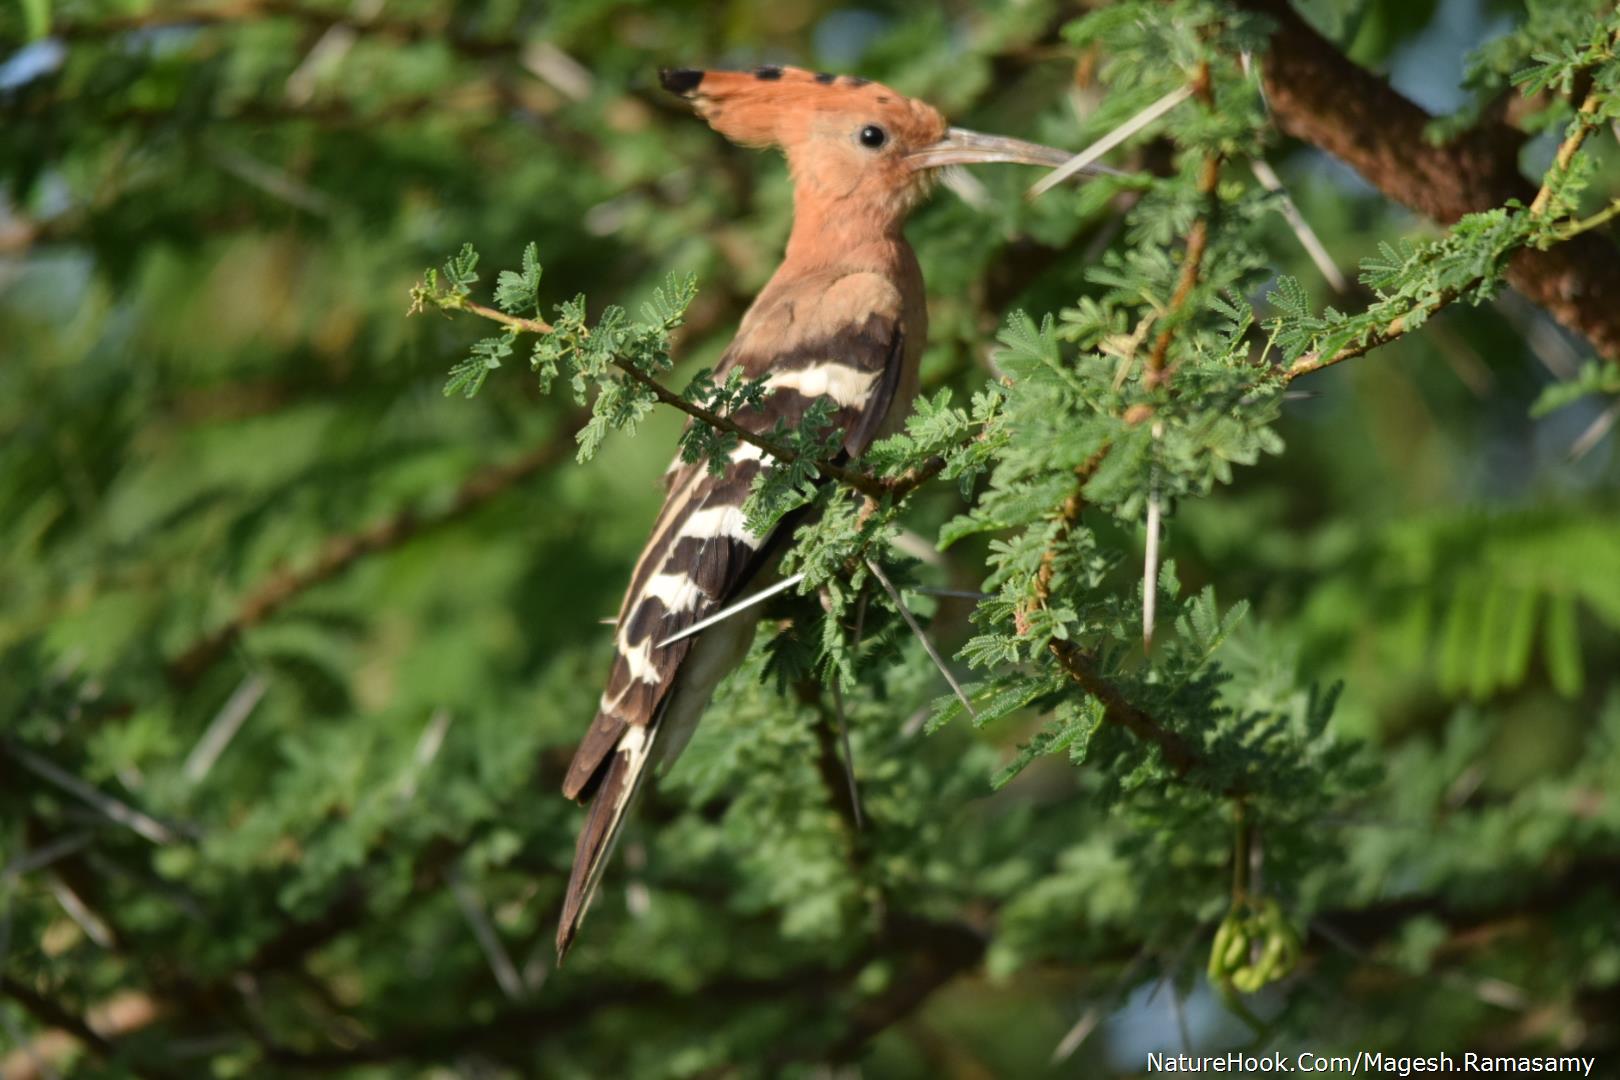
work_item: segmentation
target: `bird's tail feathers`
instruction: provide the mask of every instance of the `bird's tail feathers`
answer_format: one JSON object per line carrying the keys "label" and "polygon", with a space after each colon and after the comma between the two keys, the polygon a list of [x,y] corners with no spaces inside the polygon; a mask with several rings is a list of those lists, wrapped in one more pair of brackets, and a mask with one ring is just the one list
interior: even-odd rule
{"label": "bird's tail feathers", "polygon": [[648,767],[657,726],[633,724],[627,727],[605,766],[605,772],[592,800],[586,821],[579,835],[556,940],[559,964],[567,953],[590,905],[630,809],[651,771]]}

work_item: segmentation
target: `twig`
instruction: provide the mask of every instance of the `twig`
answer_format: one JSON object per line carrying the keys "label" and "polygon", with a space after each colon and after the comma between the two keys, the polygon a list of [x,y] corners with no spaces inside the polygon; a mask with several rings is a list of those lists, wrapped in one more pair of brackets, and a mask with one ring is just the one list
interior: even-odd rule
{"label": "twig", "polygon": [[1175,772],[1181,776],[1204,764],[1203,758],[1178,734],[1164,727],[1146,713],[1129,702],[1117,688],[1094,671],[1088,659],[1070,642],[1054,639],[1048,647],[1064,672],[1083,689],[1103,705],[1105,719],[1124,728],[1140,740],[1157,746]]}
{"label": "twig", "polygon": [[1602,101],[1602,94],[1595,85],[1588,93],[1578,110],[1573,127],[1559,146],[1552,164],[1547,171],[1546,178],[1529,208],[1529,213],[1533,216],[1543,215],[1553,195],[1553,180],[1566,173],[1574,157],[1595,125],[1592,119]]}
{"label": "twig", "polygon": [[[1420,323],[1472,290],[1484,280],[1484,275],[1479,275],[1460,285],[1441,290],[1433,299],[1399,315],[1358,343],[1349,344],[1331,354],[1308,353],[1295,360],[1283,373],[1283,378],[1288,381],[1362,355],[1376,348],[1392,342],[1406,333],[1413,324],[1415,315],[1423,315],[1416,322]],[[1540,217],[1551,198],[1556,180],[1566,169],[1591,129],[1590,123],[1577,122],[1560,145],[1553,165],[1548,169],[1528,211],[1530,215]],[[1585,219],[1573,221],[1548,233],[1554,243],[1562,243],[1601,225],[1620,213],[1620,199],[1612,208]],[[1580,113],[1583,117],[1595,112],[1601,98],[1595,87],[1581,107]]]}
{"label": "twig", "polygon": [[311,563],[300,569],[282,569],[251,588],[225,622],[195,641],[167,665],[166,673],[170,683],[187,688],[219,660],[242,634],[260,624],[310,588],[337,577],[365,557],[395,548],[424,532],[457,521],[568,454],[575,426],[571,423],[546,442],[508,462],[479,469],[458,487],[447,505],[433,511],[411,506],[358,531],[328,538]]}
{"label": "twig", "polygon": [[[61,858],[74,854],[87,846],[93,838],[90,832],[78,832],[51,841],[31,850],[25,850],[0,871],[0,889],[26,875],[47,866]],[[0,935],[0,962],[5,958],[3,935]]]}
{"label": "twig", "polygon": [[[1379,77],[1360,67],[1302,19],[1286,0],[1236,0],[1239,7],[1264,13],[1272,24],[1271,46],[1262,59],[1263,83],[1269,104],[1281,130],[1340,158],[1390,198],[1446,225],[1469,213],[1500,207],[1513,198],[1532,203],[1534,195],[1519,170],[1519,151],[1525,136],[1500,121],[1489,121],[1439,146],[1423,135],[1433,118]],[[1585,230],[1545,250],[1520,248],[1507,269],[1508,282],[1568,328],[1587,338],[1601,355],[1620,362],[1620,261],[1614,246]]]}
{"label": "twig", "polygon": [[[616,357],[611,361],[618,369],[662,403],[671,406],[713,429],[732,435],[782,462],[800,462],[803,456],[786,446],[751,430],[724,416],[695,403],[668,388],[628,360]],[[542,335],[553,333],[553,327],[545,321],[514,316],[471,300],[459,294],[449,293],[426,297],[443,309],[465,311],[506,326],[513,330]],[[897,481],[883,479],[829,462],[816,460],[810,463],[817,471],[873,498],[891,494],[899,489]]]}
{"label": "twig", "polygon": [[[1197,193],[1203,209],[1189,231],[1180,274],[1166,313],[1166,323],[1156,341],[1147,361],[1146,370],[1149,385],[1158,385],[1163,381],[1165,360],[1176,328],[1174,319],[1186,306],[1197,284],[1210,233],[1210,220],[1216,208],[1216,197],[1221,159],[1218,153],[1212,151],[1206,155],[1202,163],[1197,183]],[[1188,95],[1195,95],[1206,110],[1214,109],[1209,66],[1205,60],[1199,64],[1187,88]]]}

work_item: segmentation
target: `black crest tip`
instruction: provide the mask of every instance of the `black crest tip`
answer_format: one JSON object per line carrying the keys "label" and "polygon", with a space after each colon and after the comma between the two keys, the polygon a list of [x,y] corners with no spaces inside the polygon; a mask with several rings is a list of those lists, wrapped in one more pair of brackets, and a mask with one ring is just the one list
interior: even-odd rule
{"label": "black crest tip", "polygon": [[829,85],[833,83],[837,77],[834,73],[826,72],[819,72],[814,75],[815,82],[825,85]]}
{"label": "black crest tip", "polygon": [[754,69],[753,74],[758,79],[766,81],[773,81],[781,79],[783,75],[783,69],[775,65],[762,65]]}
{"label": "black crest tip", "polygon": [[660,82],[664,89],[672,93],[683,96],[689,95],[697,88],[704,78],[703,70],[684,68],[662,68],[659,72]]}

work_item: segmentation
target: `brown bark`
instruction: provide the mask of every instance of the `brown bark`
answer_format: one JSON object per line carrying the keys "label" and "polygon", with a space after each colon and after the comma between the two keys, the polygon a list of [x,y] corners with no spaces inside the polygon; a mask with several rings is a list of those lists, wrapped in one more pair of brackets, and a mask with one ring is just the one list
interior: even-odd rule
{"label": "brown bark", "polygon": [[[1491,209],[1516,198],[1528,206],[1537,191],[1519,170],[1518,152],[1525,135],[1497,120],[1488,121],[1443,146],[1431,143],[1424,133],[1432,115],[1393,89],[1383,78],[1355,64],[1300,18],[1284,0],[1236,0],[1238,6],[1266,15],[1277,24],[1262,66],[1265,91],[1280,130],[1338,156],[1386,196],[1445,225],[1466,214]],[[1620,362],[1620,250],[1602,236],[1588,233],[1546,251],[1523,250],[1513,260],[1507,277],[1516,290],[1545,309],[1565,327],[1585,337],[1605,358]]]}

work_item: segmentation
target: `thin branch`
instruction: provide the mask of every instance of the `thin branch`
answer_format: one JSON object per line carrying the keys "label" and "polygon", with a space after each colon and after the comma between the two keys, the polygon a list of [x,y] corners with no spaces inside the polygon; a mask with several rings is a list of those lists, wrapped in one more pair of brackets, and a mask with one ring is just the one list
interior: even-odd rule
{"label": "thin branch", "polygon": [[0,753],[12,758],[30,771],[84,802],[111,820],[131,830],[151,842],[160,846],[173,843],[176,837],[170,828],[149,815],[105,793],[47,759],[8,739],[0,742]]}
{"label": "thin branch", "polygon": [[[1158,746],[1166,760],[1180,776],[1204,764],[1202,758],[1185,740],[1129,701],[1119,689],[1095,671],[1089,658],[1071,641],[1054,638],[1047,643],[1048,650],[1068,677],[1104,706],[1104,719],[1125,729],[1142,741]],[[1107,451],[1104,447],[1076,471],[1076,487],[1060,509],[1057,534],[1046,547],[1032,585],[1030,602],[1019,616],[1019,632],[1027,632],[1031,610],[1045,607],[1050,598],[1058,550],[1078,523],[1084,505],[1083,492],[1085,484],[1100,464]]]}
{"label": "thin branch", "polygon": [[[1518,152],[1525,135],[1494,120],[1443,144],[1435,144],[1424,135],[1433,118],[1381,78],[1358,66],[1303,20],[1286,0],[1235,0],[1240,7],[1265,13],[1274,28],[1262,68],[1267,99],[1281,129],[1342,159],[1388,197],[1446,225],[1467,214],[1505,205],[1511,198],[1532,205],[1535,195],[1519,170]],[[1620,255],[1611,243],[1583,229],[1545,250],[1525,247],[1514,255],[1507,273],[1508,282],[1569,329],[1585,337],[1605,357],[1620,363]]]}
{"label": "thin branch", "polygon": [[[1217,152],[1209,152],[1202,161],[1196,190],[1203,209],[1189,231],[1180,274],[1166,314],[1166,323],[1156,341],[1147,361],[1146,372],[1149,385],[1158,385],[1163,381],[1165,361],[1176,327],[1173,319],[1185,308],[1197,284],[1210,233],[1210,220],[1215,210],[1221,158]],[[1196,96],[1206,110],[1213,109],[1209,64],[1205,61],[1199,64],[1189,85],[1189,92]]]}
{"label": "thin branch", "polygon": [[1530,206],[1529,211],[1532,216],[1540,216],[1544,214],[1553,194],[1552,179],[1565,173],[1588,135],[1595,125],[1593,119],[1602,100],[1599,90],[1594,86],[1588,93],[1578,111],[1575,124],[1556,152],[1553,164],[1548,170],[1547,177]]}
{"label": "thin branch", "polygon": [[[1283,374],[1285,382],[1359,356],[1392,342],[1475,288],[1484,281],[1484,275],[1479,275],[1460,285],[1442,290],[1431,300],[1399,315],[1361,341],[1344,346],[1332,354],[1308,353],[1295,360]],[[1528,210],[1529,215],[1538,217],[1543,215],[1553,195],[1558,178],[1565,172],[1594,125],[1584,120],[1578,120],[1561,143]],[[1584,219],[1574,220],[1551,232],[1555,243],[1564,243],[1592,229],[1598,228],[1620,213],[1620,198],[1611,207]],[[1601,98],[1595,87],[1587,96],[1577,115],[1582,118],[1595,114]]]}
{"label": "thin branch", "polygon": [[[613,365],[662,403],[673,407],[712,429],[730,434],[782,462],[800,462],[803,457],[787,446],[757,433],[674,392],[629,361],[616,357],[611,361]],[[424,296],[444,309],[466,311],[518,331],[547,336],[554,328],[546,321],[510,315],[457,294]],[[828,462],[818,460],[811,463],[817,471],[873,498],[893,494],[897,489],[897,483]]]}
{"label": "thin branch", "polygon": [[1158,747],[1173,770],[1179,775],[1184,775],[1205,764],[1204,759],[1178,734],[1164,727],[1148,714],[1133,704],[1112,684],[1094,670],[1089,659],[1071,642],[1054,639],[1048,647],[1066,675],[1090,695],[1103,704],[1105,720],[1124,728],[1140,740]]}
{"label": "thin branch", "polygon": [[505,463],[476,470],[456,490],[447,504],[433,511],[411,506],[358,531],[328,538],[310,564],[298,569],[281,569],[250,589],[225,622],[195,641],[167,665],[166,674],[172,685],[189,687],[228,651],[243,633],[259,625],[308,590],[342,574],[365,557],[394,549],[420,534],[459,520],[567,455],[576,425],[570,423],[546,442]]}

